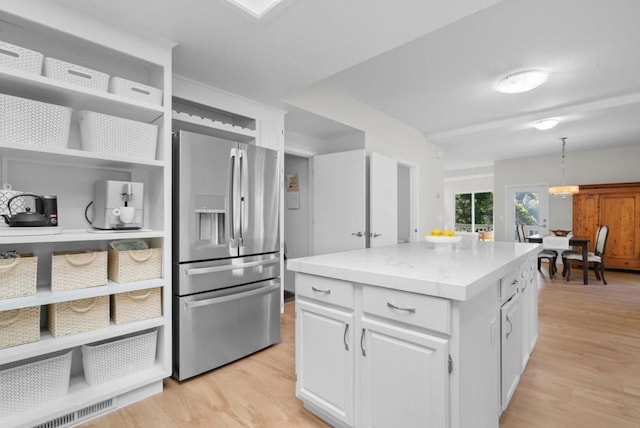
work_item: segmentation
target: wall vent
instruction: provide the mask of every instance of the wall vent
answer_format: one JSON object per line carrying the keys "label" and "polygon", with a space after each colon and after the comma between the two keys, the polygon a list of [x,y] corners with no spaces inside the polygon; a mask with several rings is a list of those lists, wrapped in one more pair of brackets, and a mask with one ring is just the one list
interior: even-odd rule
{"label": "wall vent", "polygon": [[106,411],[113,407],[114,403],[114,399],[108,399],[101,402],[96,403],[92,405],[75,411],[35,426],[32,428],[63,428],[78,424],[84,420]]}

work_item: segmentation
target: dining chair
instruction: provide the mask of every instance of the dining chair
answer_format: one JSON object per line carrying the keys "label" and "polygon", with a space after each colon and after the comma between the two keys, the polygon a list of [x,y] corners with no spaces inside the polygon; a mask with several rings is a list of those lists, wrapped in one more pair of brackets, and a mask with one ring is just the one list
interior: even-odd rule
{"label": "dining chair", "polygon": [[[557,270],[556,264],[558,255],[557,251],[550,249],[544,249],[538,253],[538,258],[537,267],[540,272],[541,270],[541,264],[542,260],[547,260],[549,267],[549,277],[552,278],[554,277]],[[528,242],[525,226],[524,224],[517,224],[517,233],[519,242]]]}
{"label": "dining chair", "polygon": [[[597,232],[594,252],[589,252],[588,255],[587,263],[593,265],[595,275],[598,280],[602,280],[604,285],[608,285],[607,284],[604,274],[605,266],[604,258],[608,235],[609,229],[607,225],[600,225]],[[579,261],[583,260],[581,252],[577,252],[578,254],[571,253],[566,255],[566,280],[569,281],[571,273],[571,261],[575,260]]]}
{"label": "dining chair", "polygon": [[[562,276],[565,277],[568,269],[568,264],[571,263],[566,260],[569,255],[575,256],[579,256],[579,260],[582,260],[582,250],[566,250],[562,252],[561,257],[563,265]],[[594,242],[597,243],[598,236],[599,236],[602,225],[599,225],[596,231],[595,236]],[[593,254],[591,251],[589,254]]]}

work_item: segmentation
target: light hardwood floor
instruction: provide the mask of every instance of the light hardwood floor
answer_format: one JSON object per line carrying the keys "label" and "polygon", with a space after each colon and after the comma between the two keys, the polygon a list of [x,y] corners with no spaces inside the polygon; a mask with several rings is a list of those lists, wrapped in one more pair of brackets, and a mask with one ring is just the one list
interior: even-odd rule
{"label": "light hardwood floor", "polygon": [[[539,306],[540,332],[538,342],[509,406],[500,419],[500,428],[553,428],[557,427],[606,428],[640,427],[640,273],[607,272],[608,285],[604,286],[591,276],[591,284],[584,286],[576,279],[567,284],[562,278],[551,281],[543,277]],[[235,363],[182,383],[167,378],[164,392],[83,425],[84,428],[126,427],[147,428],[182,427],[328,427],[323,422],[304,409],[295,396],[294,361],[294,303],[286,303],[282,322],[282,343]]]}

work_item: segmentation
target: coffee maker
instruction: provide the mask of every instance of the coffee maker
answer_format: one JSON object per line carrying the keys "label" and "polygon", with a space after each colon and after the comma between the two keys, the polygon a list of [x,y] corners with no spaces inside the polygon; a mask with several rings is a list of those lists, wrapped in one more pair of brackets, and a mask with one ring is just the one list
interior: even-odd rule
{"label": "coffee maker", "polygon": [[106,180],[95,181],[94,217],[91,224],[93,228],[103,230],[134,230],[141,229],[143,225],[144,187],[143,183],[122,181]]}

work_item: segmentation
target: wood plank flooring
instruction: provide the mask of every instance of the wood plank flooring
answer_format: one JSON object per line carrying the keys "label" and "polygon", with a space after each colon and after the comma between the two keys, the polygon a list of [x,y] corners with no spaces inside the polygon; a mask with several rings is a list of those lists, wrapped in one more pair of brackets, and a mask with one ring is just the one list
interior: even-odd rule
{"label": "wood plank flooring", "polygon": [[[567,284],[563,279],[547,280],[546,269],[539,298],[540,333],[537,345],[508,408],[500,419],[500,428],[553,428],[557,427],[608,428],[640,427],[640,273],[607,272],[608,285],[604,286],[592,277],[590,285],[584,287],[578,279]],[[303,408],[295,396],[294,357],[294,302],[285,304],[285,312],[282,318],[282,343],[239,361],[182,383],[167,378],[164,392],[85,424],[83,428],[248,427],[324,427],[328,426]]]}

